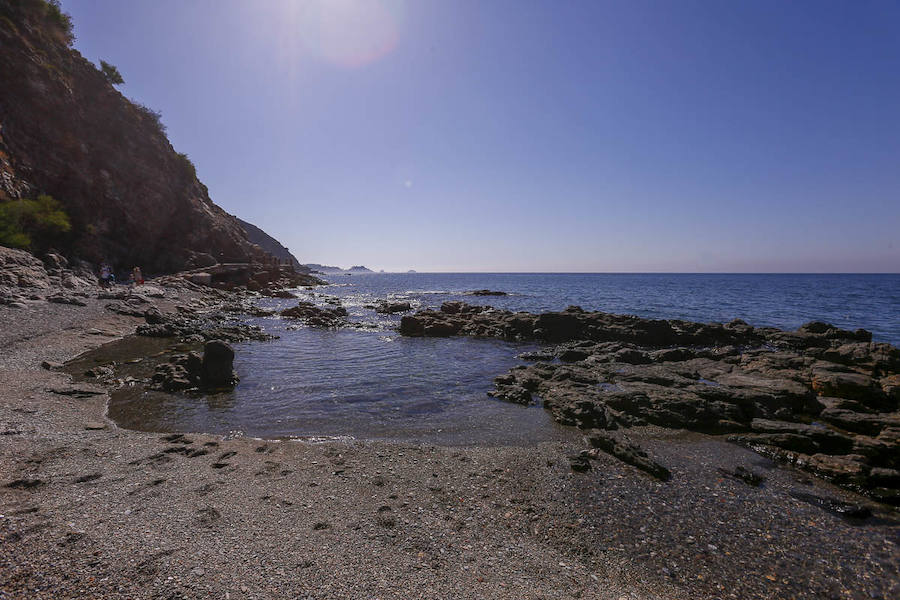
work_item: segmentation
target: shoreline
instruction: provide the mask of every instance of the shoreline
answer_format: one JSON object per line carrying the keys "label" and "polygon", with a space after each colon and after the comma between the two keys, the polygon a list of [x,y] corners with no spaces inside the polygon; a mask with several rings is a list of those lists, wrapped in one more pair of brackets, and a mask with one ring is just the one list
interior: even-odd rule
{"label": "shoreline", "polygon": [[[112,314],[90,301],[88,307],[51,306],[43,334],[24,335],[0,349],[0,384],[7,392],[0,410],[5,435],[0,453],[0,533],[4,540],[0,568],[7,597],[237,598],[300,597],[620,598],[813,597],[857,597],[861,585],[888,598],[897,593],[900,526],[894,521],[853,522],[789,495],[794,490],[811,490],[850,500],[854,496],[709,435],[649,429],[638,434],[641,443],[673,469],[673,480],[662,484],[611,457],[601,454],[587,473],[573,472],[568,458],[585,446],[551,442],[532,447],[452,447],[353,440],[290,443],[200,434],[166,435],[121,429],[105,420],[108,397],[103,389],[82,399],[49,391],[75,388],[64,373],[39,369],[40,360],[59,361],[123,336],[142,319]],[[741,464],[766,474],[766,484],[756,489],[718,472]]]}

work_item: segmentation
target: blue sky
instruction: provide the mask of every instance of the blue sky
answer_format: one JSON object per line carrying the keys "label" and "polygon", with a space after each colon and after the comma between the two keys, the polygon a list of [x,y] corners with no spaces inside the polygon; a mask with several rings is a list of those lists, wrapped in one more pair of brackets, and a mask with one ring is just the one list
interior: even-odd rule
{"label": "blue sky", "polygon": [[75,22],[77,50],[96,63],[102,58],[118,66],[125,79],[122,93],[162,112],[174,148],[190,155],[216,204],[268,231],[304,261],[400,270],[469,271],[898,272],[900,262],[900,2],[547,1],[235,0],[62,0]]}

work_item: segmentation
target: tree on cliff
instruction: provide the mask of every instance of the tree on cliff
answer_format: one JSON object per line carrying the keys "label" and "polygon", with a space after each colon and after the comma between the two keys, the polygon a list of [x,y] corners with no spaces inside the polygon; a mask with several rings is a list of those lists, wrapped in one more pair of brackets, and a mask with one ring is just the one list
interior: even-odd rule
{"label": "tree on cliff", "polygon": [[9,200],[0,204],[0,245],[17,248],[30,249],[42,248],[52,243],[54,236],[71,231],[71,224],[67,214],[56,200],[47,195],[41,195],[34,199]]}
{"label": "tree on cliff", "polygon": [[124,84],[124,80],[117,67],[101,59],[100,61],[102,73],[109,82],[114,85],[119,85]]}

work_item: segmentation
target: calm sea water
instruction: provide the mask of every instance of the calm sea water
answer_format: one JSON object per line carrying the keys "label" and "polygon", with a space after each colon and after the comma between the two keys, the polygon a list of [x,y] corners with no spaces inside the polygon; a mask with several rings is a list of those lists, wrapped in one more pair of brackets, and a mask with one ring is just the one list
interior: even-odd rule
{"label": "calm sea water", "polygon": [[[877,340],[900,344],[900,275],[487,274],[356,274],[330,276],[333,286],[297,292],[303,299],[324,303],[328,296],[339,297],[354,321],[368,324],[367,329],[330,331],[291,328],[294,322],[277,318],[259,318],[256,323],[281,338],[273,342],[238,344],[235,366],[242,380],[233,393],[200,398],[170,396],[145,392],[118,395],[111,404],[110,415],[122,425],[133,428],[166,431],[236,432],[259,437],[345,436],[454,444],[459,443],[523,444],[573,435],[553,424],[540,407],[520,407],[488,398],[493,377],[520,363],[516,355],[534,346],[492,340],[403,338],[395,332],[400,317],[376,315],[367,305],[384,298],[405,299],[416,308],[436,307],[450,299],[534,312],[563,309],[573,304],[589,309],[659,318],[677,318],[708,322],[741,318],[752,324],[794,328],[816,318],[845,328],[869,328]],[[505,297],[466,296],[467,291],[484,288],[509,292]],[[294,305],[296,300],[265,299],[262,305],[280,309]]]}

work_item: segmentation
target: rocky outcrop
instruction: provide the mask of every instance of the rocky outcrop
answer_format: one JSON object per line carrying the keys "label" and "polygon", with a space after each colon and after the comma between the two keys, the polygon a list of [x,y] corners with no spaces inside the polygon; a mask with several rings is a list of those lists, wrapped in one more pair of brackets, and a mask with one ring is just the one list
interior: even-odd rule
{"label": "rocky outcrop", "polygon": [[78,306],[85,306],[83,298],[96,293],[97,278],[93,273],[93,266],[83,261],[69,261],[54,252],[46,254],[43,261],[25,251],[0,246],[0,304],[14,308],[26,308],[29,302],[43,301]]}
{"label": "rocky outcrop", "polygon": [[400,301],[384,300],[374,305],[375,312],[381,314],[395,314],[412,310],[411,302],[405,301]]}
{"label": "rocky outcrop", "polygon": [[42,261],[26,251],[8,248],[0,246],[0,287],[15,288],[47,289],[51,287],[49,276]]}
{"label": "rocky outcrop", "polygon": [[[848,331],[815,321],[792,331],[753,327],[741,321],[705,324],[583,311],[575,306],[557,313],[516,313],[449,301],[438,311],[422,311],[402,318],[400,330],[404,335],[423,336],[473,335],[557,343],[522,357],[538,360],[532,364],[518,366],[495,379],[494,397],[527,405],[539,398],[558,422],[588,430],[613,431],[641,424],[729,435],[731,440],[887,503],[900,504],[900,350],[888,344],[871,342],[871,334],[864,330]],[[622,440],[594,435],[592,445],[634,464],[639,453]]]}
{"label": "rocky outcrop", "polygon": [[184,354],[176,354],[170,357],[169,362],[157,365],[149,386],[152,389],[169,392],[186,391],[186,390],[207,391],[233,388],[240,380],[233,368],[234,350],[222,340],[211,340],[205,343],[203,354],[194,351]]}
{"label": "rocky outcrop", "polygon": [[308,301],[301,301],[295,306],[281,311],[281,316],[300,320],[309,327],[329,328],[336,328],[347,324],[348,311],[343,307],[339,306],[328,307],[318,306]]}
{"label": "rocky outcrop", "polygon": [[156,115],[121,95],[95,66],[67,45],[65,36],[47,16],[46,5],[40,1],[0,0],[0,181],[0,202],[48,193],[62,204],[72,221],[72,232],[58,238],[58,248],[65,256],[79,256],[97,264],[103,260],[128,268],[140,264],[146,273],[177,271],[199,253],[225,262],[245,260],[256,252],[239,223],[210,200],[206,187],[198,180],[189,159],[173,150]]}
{"label": "rocky outcrop", "polygon": [[274,339],[271,335],[265,333],[257,326],[243,323],[222,311],[213,310],[207,311],[198,311],[186,306],[181,306],[178,313],[163,313],[156,309],[140,311],[136,299],[108,304],[108,309],[121,314],[135,314],[132,309],[144,316],[146,323],[136,327],[136,334],[141,336],[163,338],[177,338],[183,342],[190,343],[214,340],[224,340],[230,342],[235,342],[251,340],[264,341]]}
{"label": "rocky outcrop", "polygon": [[464,335],[501,338],[515,340],[534,340],[556,343],[574,340],[588,340],[598,342],[615,341],[660,348],[683,345],[729,345],[770,343],[775,346],[786,348],[832,347],[834,339],[846,342],[871,342],[871,333],[865,330],[845,331],[826,324],[810,323],[791,333],[774,328],[755,328],[738,319],[725,324],[715,323],[706,324],[680,320],[643,319],[637,316],[585,311],[579,307],[572,306],[563,311],[536,314],[498,310],[489,306],[473,305],[455,301],[443,303],[439,311],[427,310],[402,318],[401,333],[411,336],[437,336]]}

